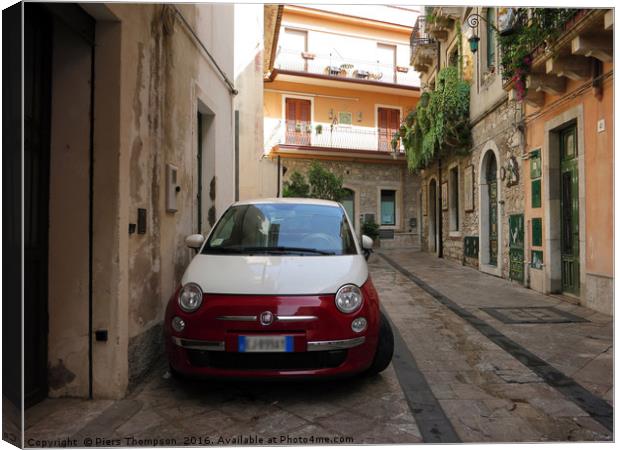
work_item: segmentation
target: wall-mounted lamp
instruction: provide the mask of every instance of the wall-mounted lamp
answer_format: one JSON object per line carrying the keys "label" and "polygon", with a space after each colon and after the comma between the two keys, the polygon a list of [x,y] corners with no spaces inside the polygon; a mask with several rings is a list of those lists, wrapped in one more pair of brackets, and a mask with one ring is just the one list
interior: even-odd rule
{"label": "wall-mounted lamp", "polygon": [[486,19],[477,13],[473,13],[468,16],[467,21],[468,25],[472,31],[472,33],[468,40],[470,47],[471,52],[474,54],[477,52],[479,45],[480,38],[477,36],[473,30],[478,26],[480,18],[486,23]]}
{"label": "wall-mounted lamp", "polygon": [[363,114],[361,113],[363,112],[357,112],[357,121],[360,122],[362,121]]}
{"label": "wall-mounted lamp", "polygon": [[328,112],[328,117],[330,120],[333,119],[334,115],[334,111],[331,107]]}

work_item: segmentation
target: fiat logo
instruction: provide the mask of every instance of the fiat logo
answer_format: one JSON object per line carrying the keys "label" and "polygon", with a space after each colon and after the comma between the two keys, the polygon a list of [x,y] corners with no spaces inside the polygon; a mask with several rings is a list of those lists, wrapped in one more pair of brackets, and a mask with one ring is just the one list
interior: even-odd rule
{"label": "fiat logo", "polygon": [[260,323],[265,326],[270,325],[274,322],[274,316],[270,311],[266,311],[260,314]]}

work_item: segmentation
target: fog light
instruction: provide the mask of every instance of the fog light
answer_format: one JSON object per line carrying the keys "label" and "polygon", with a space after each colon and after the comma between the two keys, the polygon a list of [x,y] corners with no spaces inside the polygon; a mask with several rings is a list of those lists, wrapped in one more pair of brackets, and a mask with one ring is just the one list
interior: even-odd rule
{"label": "fog light", "polygon": [[351,327],[353,331],[359,333],[365,330],[367,325],[367,321],[364,317],[360,317],[355,319],[352,321]]}
{"label": "fog light", "polygon": [[179,332],[183,331],[185,327],[185,323],[184,320],[179,317],[174,317],[171,324],[173,329],[177,332]]}

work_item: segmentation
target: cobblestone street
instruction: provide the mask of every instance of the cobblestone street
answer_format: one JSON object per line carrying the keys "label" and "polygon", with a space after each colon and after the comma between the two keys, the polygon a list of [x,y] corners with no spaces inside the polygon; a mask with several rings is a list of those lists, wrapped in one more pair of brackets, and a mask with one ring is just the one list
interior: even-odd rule
{"label": "cobblestone street", "polygon": [[613,439],[612,318],[553,297],[544,296],[501,279],[418,252],[400,250],[375,253],[369,261],[373,279],[395,331],[396,349],[392,365],[379,376],[320,382],[264,382],[178,381],[170,377],[163,357],[144,381],[122,401],[100,400],[48,399],[26,411],[26,447],[39,447],[56,439],[92,440],[92,445],[141,445],[149,439],[175,439],[167,445],[244,444],[352,444],[443,442],[604,441]]}

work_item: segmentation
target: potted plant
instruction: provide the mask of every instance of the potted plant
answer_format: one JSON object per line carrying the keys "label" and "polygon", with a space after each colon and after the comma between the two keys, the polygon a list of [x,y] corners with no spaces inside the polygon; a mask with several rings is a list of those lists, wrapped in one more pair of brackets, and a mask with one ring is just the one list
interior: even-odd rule
{"label": "potted plant", "polygon": [[322,134],[323,127],[322,124],[317,124],[315,128],[316,134],[318,135]]}
{"label": "potted plant", "polygon": [[295,127],[295,131],[297,132],[301,132],[301,124],[298,122],[296,122]]}

